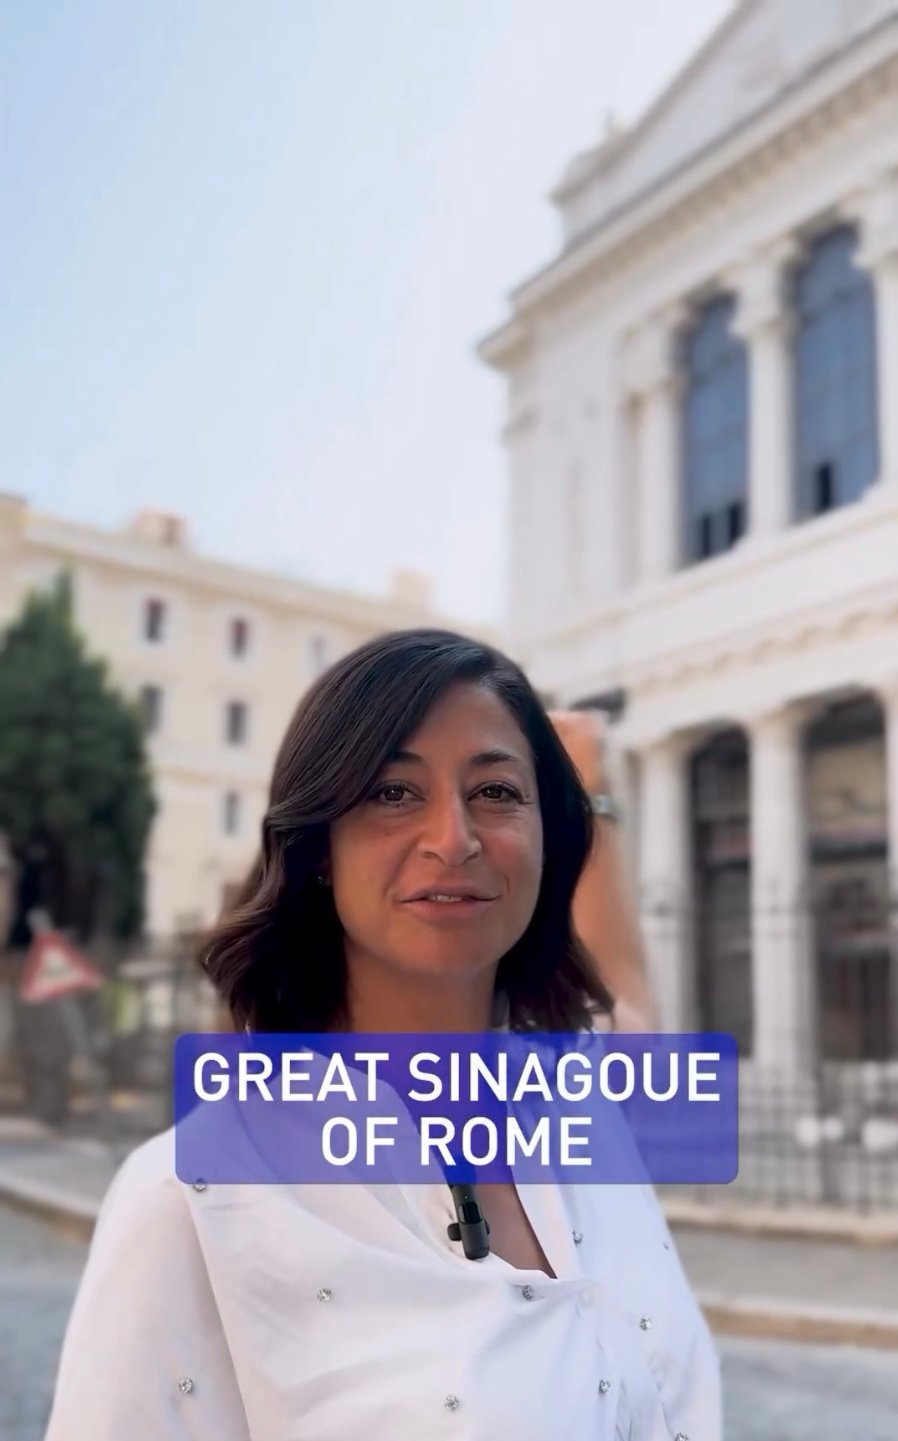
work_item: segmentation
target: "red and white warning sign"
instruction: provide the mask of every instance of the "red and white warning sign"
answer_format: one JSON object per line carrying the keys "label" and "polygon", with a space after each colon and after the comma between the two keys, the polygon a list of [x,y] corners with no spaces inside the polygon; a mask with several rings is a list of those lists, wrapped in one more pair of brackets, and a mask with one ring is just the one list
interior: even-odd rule
{"label": "red and white warning sign", "polygon": [[103,983],[103,975],[71,943],[58,933],[48,929],[36,937],[29,951],[19,989],[20,999],[26,1003],[37,1004],[75,993],[99,989]]}

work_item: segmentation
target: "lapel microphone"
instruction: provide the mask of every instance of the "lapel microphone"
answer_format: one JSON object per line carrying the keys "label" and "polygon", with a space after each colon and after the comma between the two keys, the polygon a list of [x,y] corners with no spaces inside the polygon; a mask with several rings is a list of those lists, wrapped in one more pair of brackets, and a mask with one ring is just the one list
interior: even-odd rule
{"label": "lapel microphone", "polygon": [[472,1184],[449,1184],[457,1219],[446,1228],[450,1241],[462,1241],[465,1258],[472,1260],[482,1260],[490,1253],[489,1226],[478,1203]]}

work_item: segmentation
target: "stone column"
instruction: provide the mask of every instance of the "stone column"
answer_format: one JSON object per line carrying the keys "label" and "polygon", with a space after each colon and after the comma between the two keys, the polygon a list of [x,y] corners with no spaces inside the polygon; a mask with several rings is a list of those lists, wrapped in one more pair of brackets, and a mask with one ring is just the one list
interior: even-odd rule
{"label": "stone column", "polygon": [[637,403],[635,480],[638,500],[636,508],[638,578],[645,583],[663,579],[677,567],[681,552],[682,534],[680,484],[680,401],[674,342],[681,312],[673,311],[652,318],[630,337],[624,352],[623,382],[625,394]]}
{"label": "stone column", "polygon": [[694,999],[694,960],[691,952],[692,910],[690,823],[685,746],[678,738],[667,738],[640,752],[638,839],[638,899],[653,991],[662,1029],[677,1032],[690,1030],[697,1024]]}
{"label": "stone column", "polygon": [[861,240],[857,257],[858,263],[870,271],[875,286],[876,312],[879,440],[880,446],[880,494],[898,502],[898,332],[898,171],[888,171],[862,195],[857,207],[860,220]]}
{"label": "stone column", "polygon": [[815,990],[813,984],[807,887],[806,809],[802,731],[803,712],[783,709],[756,719],[750,726],[751,816],[752,851],[751,872],[752,911],[753,1055],[759,1072],[799,1073],[810,1064],[814,1044]]}
{"label": "stone column", "polygon": [[533,407],[518,404],[514,409],[503,430],[508,478],[509,572],[504,620],[506,633],[512,650],[520,651],[535,628],[532,579],[534,554],[538,552],[539,519],[538,474],[539,417]]}
{"label": "stone column", "polygon": [[600,434],[600,484],[605,494],[601,523],[606,529],[605,563],[607,568],[605,591],[606,597],[618,597],[639,580],[639,550],[638,541],[639,509],[637,492],[638,462],[635,419],[639,412],[631,394],[623,384],[621,369],[612,369],[607,381],[608,405],[603,413]]}
{"label": "stone column", "polygon": [[890,903],[892,1006],[891,1026],[893,1034],[898,1036],[898,933],[896,929],[894,905],[898,902],[898,675],[887,685],[882,687],[879,692],[883,713],[886,759],[886,788],[888,855],[888,891]]}
{"label": "stone column", "polygon": [[892,682],[879,688],[879,697],[882,705],[885,737],[886,767],[886,789],[889,885],[892,897],[898,897],[898,675]]}
{"label": "stone column", "polygon": [[738,304],[734,330],[746,342],[748,353],[748,458],[749,466],[748,527],[750,537],[767,535],[785,529],[793,514],[793,390],[791,320],[784,294],[785,269],[797,254],[797,245],[789,240],[758,255],[737,277]]}
{"label": "stone column", "polygon": [[638,874],[640,834],[640,779],[638,755],[629,750],[618,753],[612,781],[615,793],[619,797],[623,813],[622,828],[626,855],[631,875],[635,878]]}

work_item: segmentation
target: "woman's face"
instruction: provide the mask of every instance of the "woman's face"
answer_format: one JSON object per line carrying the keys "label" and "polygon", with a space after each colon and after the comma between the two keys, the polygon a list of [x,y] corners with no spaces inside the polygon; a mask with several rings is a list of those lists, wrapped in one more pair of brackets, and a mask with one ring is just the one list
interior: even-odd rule
{"label": "woman's face", "polygon": [[348,969],[368,966],[412,976],[472,976],[493,968],[526,930],[536,906],[542,871],[542,826],[534,767],[528,743],[510,710],[484,685],[460,684],[445,695],[385,768],[369,797],[331,826],[330,874],[337,913],[344,929]]}

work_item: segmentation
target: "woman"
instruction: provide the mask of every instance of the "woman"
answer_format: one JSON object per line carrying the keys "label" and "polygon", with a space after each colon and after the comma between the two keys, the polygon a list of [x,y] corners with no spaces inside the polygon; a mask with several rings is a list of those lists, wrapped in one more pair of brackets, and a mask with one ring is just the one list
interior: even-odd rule
{"label": "woman", "polygon": [[68,1118],[70,1099],[70,1073],[74,1052],[72,1028],[69,1020],[71,997],[58,997],[37,1005],[23,1001],[18,993],[26,968],[29,952],[38,933],[52,927],[51,905],[54,888],[47,846],[37,835],[24,846],[16,886],[12,893],[11,926],[6,941],[16,992],[14,1007],[16,1037],[20,1071],[28,1109],[35,1119],[52,1128],[62,1128]]}
{"label": "woman", "polygon": [[[472,1263],[448,1231],[455,1217],[448,1186],[186,1186],[175,1179],[170,1133],[142,1146],[123,1166],[106,1200],[65,1343],[48,1440],[219,1441],[493,1441],[502,1434],[520,1441],[720,1441],[719,1388],[715,1353],[650,1189],[630,1186],[483,1186],[479,1198],[490,1227],[491,1253]],[[572,900],[594,845],[593,807],[557,734],[521,670],[492,649],[446,632],[422,631],[387,636],[364,646],[332,668],[301,703],[276,760],[260,855],[239,906],[211,935],[203,959],[237,1026],[252,1031],[484,1031],[497,1025],[573,1032],[611,1011],[612,999],[571,925]]]}

